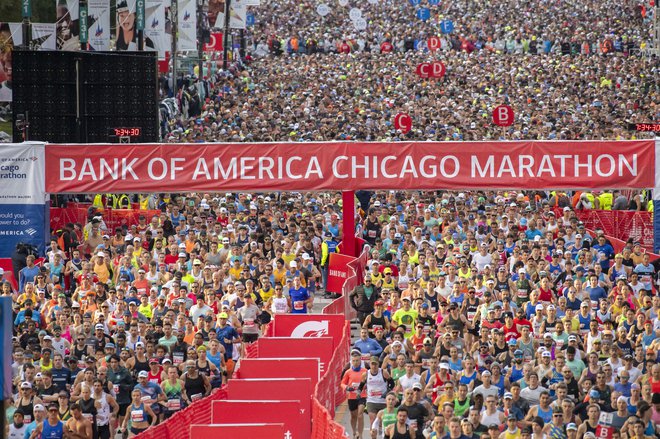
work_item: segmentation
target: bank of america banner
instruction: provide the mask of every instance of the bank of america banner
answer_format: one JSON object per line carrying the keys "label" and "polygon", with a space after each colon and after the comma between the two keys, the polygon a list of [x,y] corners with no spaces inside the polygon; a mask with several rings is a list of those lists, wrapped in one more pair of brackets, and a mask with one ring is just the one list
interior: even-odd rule
{"label": "bank of america banner", "polygon": [[153,44],[153,48],[159,53],[159,59],[164,59],[166,51],[171,51],[171,23],[168,23],[166,10],[169,6],[165,0],[147,0],[145,4],[145,37],[149,39]]}
{"label": "bank of america banner", "polygon": [[110,50],[110,0],[89,0],[88,5],[88,23],[89,35],[88,39],[89,45],[89,50],[94,51],[105,51]]}
{"label": "bank of america banner", "polygon": [[46,221],[45,213],[46,209],[45,178],[45,145],[41,143],[24,143],[22,144],[5,144],[0,149],[0,258],[10,257],[19,243],[31,244],[43,251],[45,244],[46,231],[45,227]]}
{"label": "bank of america banner", "polygon": [[34,50],[56,50],[57,45],[56,28],[56,23],[32,23],[32,45]]}
{"label": "bank of america banner", "polygon": [[196,51],[197,47],[196,43],[197,23],[196,4],[195,0],[180,0],[178,3],[178,32],[177,49],[180,51]]}
{"label": "bank of america banner", "polygon": [[80,50],[81,46],[79,36],[79,0],[55,0],[56,10],[56,46],[58,50]]}

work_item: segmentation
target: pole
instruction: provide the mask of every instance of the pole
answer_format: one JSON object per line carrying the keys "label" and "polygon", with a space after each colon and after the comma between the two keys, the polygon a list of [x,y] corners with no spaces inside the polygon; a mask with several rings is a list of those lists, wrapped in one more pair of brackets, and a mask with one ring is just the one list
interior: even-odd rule
{"label": "pole", "polygon": [[144,48],[144,38],[145,16],[145,0],[136,0],[136,26],[138,33],[138,50],[143,52]]}
{"label": "pole", "polygon": [[356,247],[355,232],[355,191],[342,191],[342,211],[343,235],[341,245],[341,253],[350,256],[356,257],[358,254]]}
{"label": "pole", "polygon": [[177,47],[178,19],[178,0],[172,0],[171,5],[172,40],[171,57],[172,69],[172,91],[174,96],[176,97],[177,91],[177,65],[176,61]]}
{"label": "pole", "polygon": [[203,59],[204,33],[205,35],[203,22],[204,20],[203,12],[204,0],[197,0],[197,40],[198,62],[198,67],[199,71],[198,76],[199,79],[203,78]]}
{"label": "pole", "polygon": [[86,0],[79,0],[79,17],[80,29],[79,33],[81,48],[83,51],[87,50],[88,36],[88,5]]}
{"label": "pole", "polygon": [[31,8],[31,0],[21,0],[22,8],[22,28],[23,42],[22,46],[29,49],[31,39],[30,32]]}
{"label": "pole", "polygon": [[230,18],[231,4],[231,0],[225,0],[224,21],[223,44],[223,70],[228,70],[228,59],[230,47]]}

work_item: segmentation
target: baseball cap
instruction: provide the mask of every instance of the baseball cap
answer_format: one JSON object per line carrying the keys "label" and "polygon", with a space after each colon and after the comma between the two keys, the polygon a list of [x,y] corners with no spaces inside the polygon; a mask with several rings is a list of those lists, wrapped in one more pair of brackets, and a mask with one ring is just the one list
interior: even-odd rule
{"label": "baseball cap", "polygon": [[414,389],[421,390],[422,388],[421,383],[420,383],[416,382],[418,383],[413,384],[412,389]]}
{"label": "baseball cap", "polygon": [[226,312],[222,312],[218,315],[218,319],[219,318],[223,319],[222,318],[226,319],[228,318],[228,314]]}
{"label": "baseball cap", "polygon": [[148,372],[146,371],[140,371],[138,375],[139,378],[148,378]]}
{"label": "baseball cap", "polygon": [[31,383],[27,382],[23,382],[20,387],[22,389],[31,389],[32,387]]}
{"label": "baseball cap", "polygon": [[577,425],[574,423],[569,423],[568,425],[567,423],[566,430],[568,431],[570,430],[577,431]]}
{"label": "baseball cap", "polygon": [[507,391],[504,395],[504,399],[513,399],[513,397],[512,393],[508,392]]}
{"label": "baseball cap", "polygon": [[34,411],[44,411],[46,410],[44,406],[45,405],[39,404],[35,404],[33,408]]}

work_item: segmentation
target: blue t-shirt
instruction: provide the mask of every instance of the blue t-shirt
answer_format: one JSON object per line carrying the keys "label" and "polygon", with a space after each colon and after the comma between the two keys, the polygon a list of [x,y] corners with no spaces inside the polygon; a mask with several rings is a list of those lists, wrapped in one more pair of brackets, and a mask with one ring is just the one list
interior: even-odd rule
{"label": "blue t-shirt", "polygon": [[225,350],[225,360],[231,359],[233,354],[233,343],[226,343],[224,339],[232,340],[239,337],[238,332],[231,326],[228,325],[223,328],[218,327],[216,328],[217,336],[218,341],[224,346]]}
{"label": "blue t-shirt", "polygon": [[292,305],[292,313],[307,314],[307,306],[305,302],[310,298],[309,294],[306,288],[301,286],[299,289],[292,288],[288,291],[291,299]]}
{"label": "blue t-shirt", "polygon": [[601,287],[600,286],[592,287],[589,286],[585,288],[585,290],[589,295],[591,300],[597,302],[602,298],[607,298],[607,294],[605,290]]}

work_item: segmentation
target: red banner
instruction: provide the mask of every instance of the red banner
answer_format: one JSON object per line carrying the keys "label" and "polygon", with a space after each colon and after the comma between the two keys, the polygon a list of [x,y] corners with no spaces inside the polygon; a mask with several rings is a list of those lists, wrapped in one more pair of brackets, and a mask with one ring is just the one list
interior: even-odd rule
{"label": "red banner", "polygon": [[46,145],[46,191],[52,193],[143,192],[191,192],[215,191],[220,187],[226,191],[253,190],[283,190],[408,189],[524,188],[528,189],[585,188],[654,188],[655,142],[651,140],[606,142],[591,141],[577,142],[553,141],[484,142],[318,143],[208,144],[180,144]]}
{"label": "red banner", "polygon": [[316,338],[308,337],[303,338],[283,337],[263,337],[259,339],[259,358],[293,358],[301,356],[315,358],[319,358],[319,374],[323,376],[332,357],[334,350],[334,340],[330,337],[320,337]]}
{"label": "red banner", "polygon": [[[234,379],[228,380],[227,389],[227,398],[233,400],[276,399],[286,395],[286,397],[300,401],[300,409],[309,412],[311,409],[311,399],[313,392],[313,386],[311,378],[281,378],[277,379],[269,378],[267,379]],[[258,343],[262,342],[264,338],[261,338]]]}
{"label": "red banner", "polygon": [[[148,224],[153,216],[160,216],[161,212],[158,210],[117,209],[103,209],[102,213],[104,221],[107,227],[107,234],[112,235],[116,227],[137,225],[139,222],[139,216],[144,215]],[[52,230],[62,229],[66,223],[78,223],[85,225],[87,221],[87,208],[81,207],[68,207],[66,208],[50,208],[50,226]]]}
{"label": "red banner", "polygon": [[212,402],[212,424],[232,424],[249,423],[257,421],[261,423],[283,423],[285,432],[290,432],[290,439],[309,439],[311,431],[311,412],[300,410],[300,401],[287,400],[283,401],[275,400],[222,400]]}
{"label": "red banner", "polygon": [[319,381],[319,360],[315,358],[264,359],[258,358],[242,358],[238,372],[240,378],[311,378],[314,385]]}
{"label": "red banner", "polygon": [[345,321],[343,315],[311,314],[280,314],[275,317],[275,330],[273,335],[277,337],[320,337],[331,336],[334,340],[334,345],[338,346],[343,336],[343,329]]}
{"label": "red banner", "polygon": [[342,287],[350,275],[350,270],[348,263],[352,262],[355,258],[354,257],[336,253],[331,253],[329,256],[327,291],[334,293],[342,293]]}
{"label": "red banner", "polygon": [[191,425],[189,434],[181,437],[198,438],[231,439],[241,438],[258,439],[263,439],[286,438],[286,431],[283,424],[233,424],[197,425]]}

